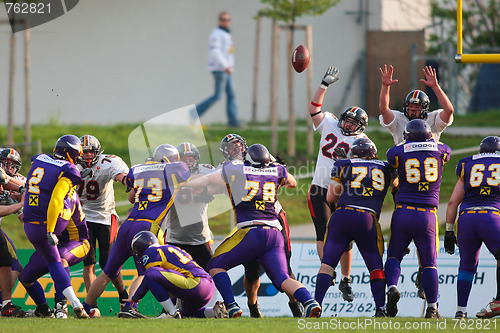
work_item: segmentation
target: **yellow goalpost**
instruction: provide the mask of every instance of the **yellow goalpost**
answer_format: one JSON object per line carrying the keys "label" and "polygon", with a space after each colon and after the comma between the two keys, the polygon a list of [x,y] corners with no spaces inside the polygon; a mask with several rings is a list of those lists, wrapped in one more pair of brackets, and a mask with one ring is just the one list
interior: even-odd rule
{"label": "yellow goalpost", "polygon": [[463,47],[462,43],[463,39],[462,31],[462,0],[457,0],[457,54],[455,57],[455,61],[458,63],[500,63],[500,54],[463,54]]}

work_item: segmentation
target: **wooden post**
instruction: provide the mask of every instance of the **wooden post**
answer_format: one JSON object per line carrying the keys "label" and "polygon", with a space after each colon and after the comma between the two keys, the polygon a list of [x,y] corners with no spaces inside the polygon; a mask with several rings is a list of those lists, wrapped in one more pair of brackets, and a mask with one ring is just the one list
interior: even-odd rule
{"label": "wooden post", "polygon": [[29,51],[30,31],[27,20],[25,20],[24,41],[24,56],[25,64],[24,68],[25,90],[25,143],[26,141],[25,152],[28,154],[30,154],[32,150],[31,143],[31,133],[30,110],[30,82],[29,78],[30,66],[30,55]]}
{"label": "wooden post", "polygon": [[256,21],[256,39],[255,43],[254,66],[254,83],[253,87],[252,108],[252,122],[255,123],[257,122],[257,111],[258,89],[258,80],[260,53],[260,41],[261,21],[261,17],[262,16],[258,15]]}
{"label": "wooden post", "polygon": [[272,128],[271,137],[271,149],[272,153],[276,153],[278,148],[278,92],[279,60],[278,58],[279,54],[279,33],[280,31],[276,21],[273,21],[272,28],[272,33],[271,62],[271,83],[270,92],[271,96],[270,115]]}
{"label": "wooden post", "polygon": [[[288,115],[288,157],[294,158],[296,154],[295,139],[294,98],[294,77],[293,68],[291,65],[289,60],[286,65],[287,69],[288,83],[288,106],[289,110]],[[294,49],[293,44],[293,37],[292,30],[294,28],[290,25],[285,27],[287,30],[287,50],[288,48],[287,56],[291,57]]]}
{"label": "wooden post", "polygon": [[13,100],[14,102],[13,94],[14,86],[15,64],[15,35],[12,31],[10,39],[10,64],[9,79],[8,98],[7,121],[7,138],[6,142],[7,146],[12,146],[14,143],[13,115]]}
{"label": "wooden post", "polygon": [[[311,25],[306,25],[306,45],[310,55],[310,59],[309,64],[307,70],[307,106],[312,100],[313,94],[312,90],[313,68],[313,50],[312,29]],[[314,151],[314,139],[312,123],[312,118],[308,115],[306,116],[307,122],[307,155],[312,155]]]}

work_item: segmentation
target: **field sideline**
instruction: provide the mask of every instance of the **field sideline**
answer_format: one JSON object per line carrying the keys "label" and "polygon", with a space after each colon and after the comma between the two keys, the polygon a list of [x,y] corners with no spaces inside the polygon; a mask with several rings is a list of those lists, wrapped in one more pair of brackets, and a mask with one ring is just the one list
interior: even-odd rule
{"label": "field sideline", "polygon": [[390,332],[402,331],[407,332],[420,332],[424,331],[429,333],[440,332],[488,332],[497,331],[500,327],[500,320],[496,319],[484,320],[477,319],[459,320],[453,319],[429,320],[418,318],[372,318],[368,317],[350,318],[331,317],[329,318],[310,319],[300,318],[265,318],[261,319],[247,318],[225,319],[188,319],[163,321],[165,320],[134,320],[114,318],[105,318],[89,320],[81,320],[73,319],[63,320],[32,318],[23,319],[7,318],[0,318],[0,332],[47,332],[68,331],[87,332],[91,331],[106,332],[162,331],[173,332],[239,332],[244,331],[245,333],[315,331],[362,332],[368,333],[385,331]]}

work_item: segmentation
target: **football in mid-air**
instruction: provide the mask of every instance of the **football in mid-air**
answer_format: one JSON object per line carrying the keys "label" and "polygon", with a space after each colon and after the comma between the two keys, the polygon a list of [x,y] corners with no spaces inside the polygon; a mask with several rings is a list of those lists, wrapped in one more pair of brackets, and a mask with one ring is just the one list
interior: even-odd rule
{"label": "football in mid-air", "polygon": [[310,59],[310,55],[308,50],[304,45],[300,45],[293,51],[292,58],[292,65],[296,72],[300,73],[304,71],[307,67],[309,63]]}

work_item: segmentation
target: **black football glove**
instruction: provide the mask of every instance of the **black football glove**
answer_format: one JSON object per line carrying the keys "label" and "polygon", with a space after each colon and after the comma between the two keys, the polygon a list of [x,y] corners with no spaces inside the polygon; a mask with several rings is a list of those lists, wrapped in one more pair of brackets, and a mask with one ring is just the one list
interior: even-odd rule
{"label": "black football glove", "polygon": [[455,244],[457,244],[457,240],[454,231],[447,231],[445,232],[444,243],[444,247],[446,252],[451,255],[452,254],[454,254],[455,250]]}
{"label": "black football glove", "polygon": [[202,192],[198,195],[201,201],[205,203],[209,203],[214,200],[214,196],[208,193],[208,191],[207,187],[205,187]]}
{"label": "black football glove", "polygon": [[275,162],[284,166],[286,166],[286,163],[282,156],[277,155],[275,158]]}
{"label": "black football glove", "polygon": [[92,168],[87,168],[83,169],[80,173],[81,173],[81,177],[82,179],[88,177],[92,177],[94,174],[94,172]]}
{"label": "black football glove", "polygon": [[342,147],[336,147],[335,149],[334,147],[335,154],[336,152],[337,159],[346,159],[347,157],[347,155],[345,149]]}

